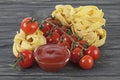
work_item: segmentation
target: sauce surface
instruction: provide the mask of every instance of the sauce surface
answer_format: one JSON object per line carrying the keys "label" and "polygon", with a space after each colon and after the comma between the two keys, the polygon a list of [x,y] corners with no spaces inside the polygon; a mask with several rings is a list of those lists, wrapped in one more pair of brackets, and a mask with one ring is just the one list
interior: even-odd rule
{"label": "sauce surface", "polygon": [[56,71],[63,67],[68,61],[70,57],[70,53],[68,49],[63,46],[56,44],[49,44],[41,46],[38,48],[37,49],[35,52],[35,57],[38,59],[36,59],[38,64],[39,64],[41,68],[45,70],[49,71],[53,70],[51,71]]}

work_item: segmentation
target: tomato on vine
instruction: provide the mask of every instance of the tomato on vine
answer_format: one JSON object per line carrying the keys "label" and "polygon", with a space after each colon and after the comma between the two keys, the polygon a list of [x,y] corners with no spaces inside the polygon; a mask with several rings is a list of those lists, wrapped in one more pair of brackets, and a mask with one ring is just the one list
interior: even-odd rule
{"label": "tomato on vine", "polygon": [[48,35],[46,38],[48,44],[53,42],[52,36]]}
{"label": "tomato on vine", "polygon": [[57,44],[59,42],[60,38],[60,34],[56,32],[50,32],[46,38],[47,39],[47,43],[52,43]]}
{"label": "tomato on vine", "polygon": [[53,42],[51,43],[58,43],[60,39],[60,34],[56,32],[53,32],[52,34],[52,38]]}
{"label": "tomato on vine", "polygon": [[57,27],[53,29],[53,32],[56,32],[60,34],[61,35],[64,33],[59,29]]}
{"label": "tomato on vine", "polygon": [[71,44],[72,41],[71,40],[69,36],[65,34],[63,34],[62,37],[63,42],[67,42]]}
{"label": "tomato on vine", "polygon": [[31,17],[26,17],[28,18],[23,19],[21,23],[21,28],[23,31],[24,32],[29,35],[29,34],[33,34],[35,31],[36,33],[36,31],[38,28],[38,23],[35,19]]}
{"label": "tomato on vine", "polygon": [[83,69],[91,69],[93,67],[94,63],[94,59],[89,55],[86,55],[82,57],[79,62],[79,66]]}
{"label": "tomato on vine", "polygon": [[83,56],[82,51],[82,49],[77,47],[75,49],[74,48],[72,52],[71,50],[71,56],[70,61],[77,64],[82,56]]}
{"label": "tomato on vine", "polygon": [[58,44],[59,44],[69,49],[70,49],[70,44],[67,42],[58,42]]}
{"label": "tomato on vine", "polygon": [[52,27],[52,25],[47,22],[45,22],[50,20],[48,19],[50,18],[46,19],[47,20],[43,22],[40,27],[40,30],[45,34],[43,35],[47,36]]}
{"label": "tomato on vine", "polygon": [[93,57],[94,60],[97,60],[100,56],[100,51],[98,47],[94,46],[91,46],[87,48],[84,52],[85,55],[89,55]]}

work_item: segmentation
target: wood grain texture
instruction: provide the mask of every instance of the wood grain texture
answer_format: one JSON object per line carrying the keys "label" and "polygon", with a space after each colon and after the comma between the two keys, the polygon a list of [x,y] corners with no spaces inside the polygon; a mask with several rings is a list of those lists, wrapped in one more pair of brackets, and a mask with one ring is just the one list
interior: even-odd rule
{"label": "wood grain texture", "polygon": [[[0,0],[0,80],[23,80],[21,79],[30,80],[36,79],[49,80],[47,79],[54,80],[73,80],[73,79],[77,80],[81,79],[86,80],[97,80],[120,80],[120,34],[120,0],[100,0],[102,1],[96,0]],[[97,6],[105,12],[105,17],[107,21],[106,26],[104,27],[107,31],[107,38],[106,43],[104,46],[100,47],[102,53],[100,58],[99,60],[95,62],[94,68],[90,70],[83,70],[78,67],[73,65],[70,63],[68,63],[66,67],[59,72],[55,73],[49,73],[42,70],[37,66],[37,64],[34,65],[33,68],[22,70],[24,71],[17,71],[10,67],[9,66],[8,64],[11,64],[15,58],[14,57],[12,54],[12,50],[13,40],[14,36],[19,29],[20,23],[22,19],[29,16],[33,16],[39,19],[39,22],[45,17],[50,14],[54,9],[55,5],[57,5],[58,4],[70,4],[76,7],[83,5],[95,5]]]}

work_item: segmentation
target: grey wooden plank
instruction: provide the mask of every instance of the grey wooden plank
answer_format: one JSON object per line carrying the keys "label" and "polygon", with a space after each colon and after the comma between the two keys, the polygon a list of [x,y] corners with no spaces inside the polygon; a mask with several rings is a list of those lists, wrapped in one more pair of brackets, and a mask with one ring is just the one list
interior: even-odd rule
{"label": "grey wooden plank", "polygon": [[93,3],[96,4],[111,4],[115,3],[116,4],[120,2],[119,0],[113,0],[115,1],[111,0],[110,1],[104,0],[105,1],[94,0],[28,0],[30,1],[26,0],[1,0],[0,2],[19,2],[30,3],[34,3],[47,2],[61,3],[66,3],[64,4],[69,3],[75,3],[88,4],[86,3],[93,4]]}
{"label": "grey wooden plank", "polygon": [[15,76],[17,77],[11,76],[1,76],[0,79],[3,80],[17,80],[15,79],[20,80],[39,80],[37,79],[42,80],[94,80],[92,79],[97,80],[120,80],[120,77],[111,77],[113,76],[107,77],[103,77],[105,76],[101,77],[88,77],[90,76],[84,77],[69,77],[65,76],[67,77],[59,76]]}

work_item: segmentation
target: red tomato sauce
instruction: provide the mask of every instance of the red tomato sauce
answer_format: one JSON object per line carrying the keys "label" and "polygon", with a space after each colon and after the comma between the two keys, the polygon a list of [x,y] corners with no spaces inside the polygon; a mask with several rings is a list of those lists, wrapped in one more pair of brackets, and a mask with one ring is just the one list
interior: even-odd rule
{"label": "red tomato sauce", "polygon": [[37,62],[41,68],[47,71],[57,71],[64,67],[66,63],[67,63],[70,58],[70,53],[68,49],[63,46],[56,44],[47,44],[49,45],[45,45],[41,46],[38,48],[37,49],[35,52],[35,58]]}

